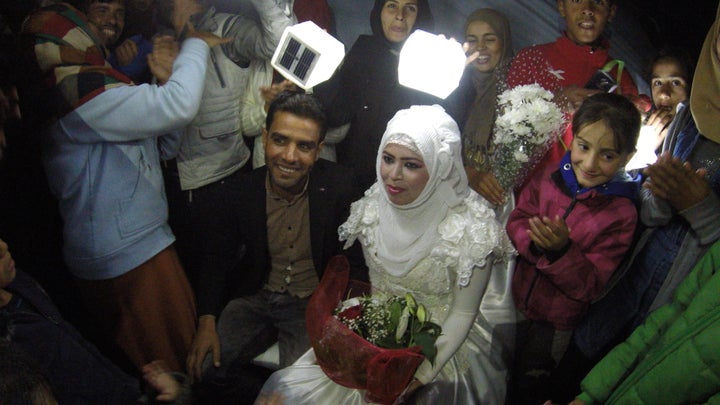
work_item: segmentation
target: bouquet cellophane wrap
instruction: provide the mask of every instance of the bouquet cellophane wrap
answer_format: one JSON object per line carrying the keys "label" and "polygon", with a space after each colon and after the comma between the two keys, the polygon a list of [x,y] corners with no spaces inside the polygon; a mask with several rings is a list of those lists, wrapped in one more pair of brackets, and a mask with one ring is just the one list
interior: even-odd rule
{"label": "bouquet cellophane wrap", "polygon": [[424,359],[419,346],[403,349],[385,349],[372,344],[351,330],[332,314],[339,303],[351,295],[359,295],[370,292],[359,283],[350,283],[348,260],[343,256],[335,256],[330,260],[319,285],[309,301],[306,316],[308,334],[319,365],[328,377],[339,384],[347,387],[366,390],[366,400],[383,404],[392,404],[410,382],[416,369]]}

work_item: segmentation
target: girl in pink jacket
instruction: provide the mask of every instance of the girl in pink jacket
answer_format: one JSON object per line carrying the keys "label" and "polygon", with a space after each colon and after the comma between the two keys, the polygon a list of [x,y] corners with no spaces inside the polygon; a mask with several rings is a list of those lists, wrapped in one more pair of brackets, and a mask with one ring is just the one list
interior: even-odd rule
{"label": "girl in pink jacket", "polygon": [[513,295],[518,312],[517,345],[513,382],[509,391],[511,403],[541,403],[547,398],[548,378],[566,350],[573,329],[585,313],[590,302],[598,298],[604,290],[607,283],[631,246],[637,220],[635,201],[638,195],[638,184],[625,172],[624,167],[634,153],[641,120],[639,112],[629,100],[617,94],[599,93],[585,100],[574,116],[572,124],[573,140],[559,167],[549,167],[530,181],[519,196],[517,205],[508,220],[507,231],[519,254],[513,280]]}

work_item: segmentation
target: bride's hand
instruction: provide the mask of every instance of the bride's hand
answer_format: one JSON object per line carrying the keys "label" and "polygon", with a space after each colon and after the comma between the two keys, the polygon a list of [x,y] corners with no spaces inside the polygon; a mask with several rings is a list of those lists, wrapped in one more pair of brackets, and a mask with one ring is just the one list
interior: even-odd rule
{"label": "bride's hand", "polygon": [[417,378],[413,378],[413,379],[408,385],[405,390],[401,393],[395,401],[394,405],[398,404],[402,404],[412,397],[416,390],[422,387],[423,385]]}

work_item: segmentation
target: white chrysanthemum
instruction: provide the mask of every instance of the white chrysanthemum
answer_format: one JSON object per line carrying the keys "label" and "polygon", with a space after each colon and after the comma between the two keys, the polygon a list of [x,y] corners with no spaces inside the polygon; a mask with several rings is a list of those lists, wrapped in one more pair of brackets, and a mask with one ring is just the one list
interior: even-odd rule
{"label": "white chrysanthemum", "polygon": [[493,141],[497,147],[493,155],[493,173],[504,188],[510,188],[524,181],[524,176],[530,172],[531,167],[537,163],[559,133],[563,122],[563,116],[559,107],[552,100],[554,95],[537,84],[530,84],[513,88],[505,91],[498,96],[498,115],[495,122],[495,130]]}
{"label": "white chrysanthemum", "polygon": [[524,163],[529,161],[529,159],[527,155],[524,152],[520,151],[516,151],[513,156],[518,162],[522,162]]}

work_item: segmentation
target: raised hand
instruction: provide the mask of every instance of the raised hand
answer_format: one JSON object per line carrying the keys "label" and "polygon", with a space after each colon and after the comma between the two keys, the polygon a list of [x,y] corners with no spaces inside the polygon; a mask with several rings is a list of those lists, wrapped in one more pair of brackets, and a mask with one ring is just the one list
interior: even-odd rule
{"label": "raised hand", "polygon": [[259,88],[262,97],[265,102],[265,111],[268,111],[270,105],[277,95],[283,91],[287,90],[292,91],[297,89],[297,86],[289,80],[284,80],[278,83],[274,83],[270,86],[263,86]]}
{"label": "raised hand", "polygon": [[654,110],[645,120],[645,125],[652,127],[656,138],[655,149],[657,149],[662,143],[667,133],[668,128],[674,117],[675,113],[674,111],[668,108]]}
{"label": "raised hand", "polygon": [[153,52],[148,55],[148,66],[160,85],[166,83],[172,73],[173,64],[179,52],[179,46],[176,40],[171,36],[158,36],[153,39]]}
{"label": "raised hand", "polygon": [[119,65],[124,66],[129,65],[134,59],[137,56],[138,52],[137,44],[133,41],[127,38],[122,44],[115,48],[115,53]]}
{"label": "raised hand", "polygon": [[191,23],[187,21],[186,25],[185,34],[186,38],[197,38],[201,39],[207,43],[210,48],[214,47],[214,46],[230,42],[234,39],[232,38],[223,38],[219,37],[213,33],[205,31],[197,31]]}

